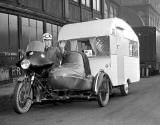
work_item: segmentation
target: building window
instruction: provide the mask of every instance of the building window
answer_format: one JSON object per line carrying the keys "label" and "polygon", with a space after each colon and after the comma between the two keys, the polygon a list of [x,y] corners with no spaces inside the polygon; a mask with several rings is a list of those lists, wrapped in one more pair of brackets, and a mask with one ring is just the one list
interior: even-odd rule
{"label": "building window", "polygon": [[90,4],[91,1],[89,0],[82,0],[81,3],[86,6],[89,7],[91,6],[91,2]]}
{"label": "building window", "polygon": [[17,62],[18,56],[18,31],[17,16],[8,14],[0,13],[0,40],[1,38],[0,43],[0,66],[10,65],[15,64],[16,60]]}
{"label": "building window", "polygon": [[93,9],[99,11],[101,10],[101,5],[100,7],[101,3],[100,5],[100,0],[93,0]]}
{"label": "building window", "polygon": [[52,41],[53,43],[51,44],[56,45],[57,44],[58,38],[58,34],[61,28],[62,27],[49,23],[47,23],[46,26],[46,32],[50,33],[50,35],[51,33],[53,37]]}
{"label": "building window", "polygon": [[20,44],[20,48],[24,50],[26,49],[28,42],[38,40],[42,41],[40,40],[42,40],[43,28],[43,22],[41,21],[36,20],[22,17],[22,42]]}
{"label": "building window", "polygon": [[108,12],[108,6],[106,2],[105,1],[104,10],[104,18],[108,18],[109,17]]}
{"label": "building window", "polygon": [[117,13],[117,8],[115,6],[114,11],[114,16],[115,18],[118,14]]}
{"label": "building window", "polygon": [[114,10],[112,6],[110,6],[110,13],[109,14],[111,18],[114,17]]}
{"label": "building window", "polygon": [[73,1],[78,3],[80,1],[78,0],[73,0]]}

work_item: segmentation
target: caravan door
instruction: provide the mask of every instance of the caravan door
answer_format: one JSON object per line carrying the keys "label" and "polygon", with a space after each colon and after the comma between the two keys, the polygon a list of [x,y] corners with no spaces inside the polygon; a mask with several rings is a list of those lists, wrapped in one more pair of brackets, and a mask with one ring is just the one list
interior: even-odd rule
{"label": "caravan door", "polygon": [[110,43],[111,47],[110,45],[111,51],[111,69],[112,79],[111,77],[113,85],[114,86],[118,86],[124,84],[125,80],[124,63],[124,56],[127,56],[128,50],[128,44],[126,40],[124,39],[123,34],[123,29],[121,28],[116,28],[115,33],[110,36]]}

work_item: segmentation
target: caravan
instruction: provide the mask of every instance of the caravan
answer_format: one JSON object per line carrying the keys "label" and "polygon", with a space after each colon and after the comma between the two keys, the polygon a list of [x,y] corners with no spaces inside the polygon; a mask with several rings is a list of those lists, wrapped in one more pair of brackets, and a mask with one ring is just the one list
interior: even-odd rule
{"label": "caravan", "polygon": [[53,70],[49,74],[49,78],[48,83],[59,97],[59,93],[63,99],[87,99],[96,98],[100,106],[105,106],[108,102],[112,89],[116,87],[119,88],[122,95],[127,95],[129,91],[129,84],[134,83],[140,80],[139,59],[139,42],[137,36],[132,29],[126,22],[121,19],[117,18],[111,18],[107,19],[104,19],[66,25],[61,28],[58,39],[60,46],[64,50],[68,49],[62,62],[61,66]]}
{"label": "caravan", "polygon": [[122,93],[123,94],[128,94],[128,84],[131,83],[139,81],[140,77],[139,56],[139,41],[137,36],[131,28],[126,22],[121,19],[117,18],[110,18],[108,19],[99,20],[84,22],[83,23],[71,24],[67,25],[62,28],[59,34],[59,41],[68,41],[70,42],[71,50],[78,51],[84,51],[88,56],[92,75],[95,76],[99,73],[98,72],[103,70],[109,77],[111,82],[112,87],[114,87],[119,86]]}

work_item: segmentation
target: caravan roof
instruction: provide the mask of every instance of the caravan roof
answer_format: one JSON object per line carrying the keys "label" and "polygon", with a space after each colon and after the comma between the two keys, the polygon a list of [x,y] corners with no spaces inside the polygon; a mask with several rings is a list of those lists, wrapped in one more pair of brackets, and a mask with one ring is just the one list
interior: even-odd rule
{"label": "caravan roof", "polygon": [[132,40],[137,41],[138,41],[138,37],[137,36],[130,26],[124,21],[122,19],[116,18],[110,18],[106,19],[102,19],[96,20],[85,22],[70,24],[68,24],[62,27],[59,33],[58,41],[64,40],[77,39],[82,38],[95,37],[100,36],[111,35],[114,28],[115,29],[117,28],[115,27],[122,29],[124,33],[124,37],[125,37]]}

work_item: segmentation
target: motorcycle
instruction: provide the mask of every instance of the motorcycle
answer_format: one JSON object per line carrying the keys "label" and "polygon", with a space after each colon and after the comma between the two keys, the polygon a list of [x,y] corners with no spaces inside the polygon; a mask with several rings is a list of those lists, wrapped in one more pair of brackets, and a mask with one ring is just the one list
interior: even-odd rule
{"label": "motorcycle", "polygon": [[100,70],[96,76],[92,76],[90,69],[89,61],[86,55],[83,53],[72,51],[67,52],[64,56],[60,66],[58,67],[52,67],[54,63],[46,58],[43,48],[42,50],[29,44],[28,49],[25,56],[16,64],[23,70],[25,75],[19,78],[16,85],[12,98],[12,102],[15,112],[22,114],[28,112],[34,102],[41,102],[46,100],[63,102],[65,101],[67,102],[83,100],[97,100],[100,107],[104,107],[108,104],[110,91],[110,82],[108,77],[104,71]]}
{"label": "motorcycle", "polygon": [[46,83],[48,76],[48,71],[52,66],[54,63],[48,59],[46,57],[44,51],[44,46],[42,42],[38,41],[33,41],[28,44],[27,49],[24,56],[18,61],[16,65],[22,70],[24,75],[19,77],[15,86],[13,94],[11,99],[13,108],[15,111],[16,112],[20,114],[28,112],[31,107],[33,103],[37,102],[41,102],[41,101],[46,99],[47,98],[51,98],[52,95],[50,94],[49,89],[46,84]]}

